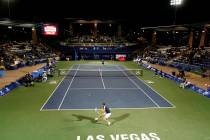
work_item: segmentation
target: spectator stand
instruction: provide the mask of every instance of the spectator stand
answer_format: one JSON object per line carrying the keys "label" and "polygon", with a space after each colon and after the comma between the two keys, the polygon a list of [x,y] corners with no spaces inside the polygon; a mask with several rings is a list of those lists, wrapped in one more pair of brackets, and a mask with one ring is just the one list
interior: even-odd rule
{"label": "spectator stand", "polygon": [[[1,89],[0,90],[0,96],[3,96],[7,94],[14,89],[22,85],[23,85],[22,80],[23,77],[18,80],[14,82],[13,82],[10,84],[6,86]],[[46,65],[46,66],[43,67],[37,70],[32,72],[31,74],[32,80],[38,79],[37,78],[41,75],[42,75],[44,71],[47,71],[50,67]],[[56,65],[54,64],[57,62],[53,61],[51,63],[52,65]]]}
{"label": "spectator stand", "polygon": [[[184,82],[184,79],[179,78],[175,76],[162,72],[161,71],[157,69],[152,67],[149,65],[145,63],[143,63],[142,66],[145,67],[145,68],[150,70],[156,72],[156,74],[166,78],[174,81],[178,84],[180,85],[180,84]],[[198,93],[209,98],[210,98],[210,90],[205,90],[201,88],[196,86],[197,85],[190,84],[186,87],[189,88]]]}

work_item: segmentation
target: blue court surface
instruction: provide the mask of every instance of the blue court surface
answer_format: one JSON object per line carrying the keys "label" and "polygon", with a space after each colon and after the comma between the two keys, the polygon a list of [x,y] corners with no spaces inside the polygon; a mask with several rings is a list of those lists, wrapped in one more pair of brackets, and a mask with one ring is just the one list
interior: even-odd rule
{"label": "blue court surface", "polygon": [[[102,102],[106,102],[112,109],[136,109],[159,108],[175,108],[170,102],[155,91],[148,85],[137,76],[130,76],[129,72],[125,71],[126,69],[124,67],[116,65],[99,65],[81,64],[79,65],[75,65],[69,70],[67,74],[44,104],[41,109],[41,110],[45,111],[50,110],[84,110],[93,109],[101,105]],[[113,73],[113,75],[103,75],[103,72],[100,76],[96,76],[90,71],[101,73],[99,72],[103,70],[117,72],[118,74]],[[120,72],[121,76],[118,76]],[[79,71],[84,70],[86,71]]]}

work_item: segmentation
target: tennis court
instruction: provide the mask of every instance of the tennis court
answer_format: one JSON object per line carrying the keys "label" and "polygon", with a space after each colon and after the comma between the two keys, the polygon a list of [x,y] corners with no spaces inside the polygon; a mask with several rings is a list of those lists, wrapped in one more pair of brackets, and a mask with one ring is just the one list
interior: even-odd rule
{"label": "tennis court", "polygon": [[44,104],[41,109],[46,111],[49,110],[82,110],[93,109],[98,106],[103,102],[109,104],[112,109],[135,109],[158,108],[172,108],[176,107],[166,99],[160,95],[139,78],[139,71],[135,70],[128,70],[121,66],[117,65],[104,65],[82,64],[73,65],[69,70],[63,71],[63,73],[66,72],[65,76],[58,86]]}
{"label": "tennis court", "polygon": [[[14,90],[10,93],[0,98],[0,120],[1,126],[0,128],[2,140],[21,140],[25,139],[36,140],[91,140],[97,140],[97,137],[101,135],[104,136],[104,140],[111,140],[116,139],[121,140],[125,139],[132,140],[132,136],[136,136],[136,139],[145,140],[151,140],[156,138],[149,136],[154,133],[160,140],[206,140],[210,138],[209,129],[210,131],[209,122],[210,115],[209,108],[210,104],[209,99],[189,89],[182,89],[174,81],[156,76],[153,72],[143,68],[143,76],[139,76],[140,80],[129,69],[142,69],[132,61],[123,62],[113,61],[106,62],[103,67],[98,61],[59,61],[56,66],[57,69],[64,70],[66,76],[59,76],[49,77],[49,81],[45,83],[35,83],[35,87],[21,87]],[[112,111],[112,116],[110,117],[111,127],[104,121],[95,122],[94,118],[96,117],[95,107],[101,105],[105,100]],[[57,81],[53,85],[51,81]],[[146,83],[151,80],[153,83]],[[138,89],[136,85],[143,90]],[[132,80],[136,83],[135,85]]]}

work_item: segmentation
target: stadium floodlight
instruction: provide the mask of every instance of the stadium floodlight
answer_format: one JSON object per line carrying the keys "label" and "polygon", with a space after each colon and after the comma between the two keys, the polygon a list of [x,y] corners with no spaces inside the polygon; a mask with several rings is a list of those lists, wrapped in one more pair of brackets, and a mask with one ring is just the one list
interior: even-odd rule
{"label": "stadium floodlight", "polygon": [[184,0],[171,0],[170,3],[170,5],[177,6],[177,5],[181,5],[183,1]]}
{"label": "stadium floodlight", "polygon": [[174,26],[176,23],[176,16],[177,6],[180,6],[183,2],[183,0],[170,0],[170,5],[175,7],[173,8],[175,9],[174,12]]}

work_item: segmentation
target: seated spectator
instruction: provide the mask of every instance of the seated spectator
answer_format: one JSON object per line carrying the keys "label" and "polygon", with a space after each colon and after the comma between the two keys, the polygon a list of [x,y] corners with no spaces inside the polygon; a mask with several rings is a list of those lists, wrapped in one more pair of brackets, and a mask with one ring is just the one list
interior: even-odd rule
{"label": "seated spectator", "polygon": [[185,79],[184,80],[181,84],[180,82],[180,87],[184,89],[184,88],[188,87],[191,83]]}
{"label": "seated spectator", "polygon": [[46,82],[48,78],[47,79],[47,74],[45,70],[42,75],[42,82]]}
{"label": "seated spectator", "polygon": [[29,74],[31,73],[27,73],[23,78],[22,81],[23,85],[27,87],[30,86],[34,86],[33,79],[31,75]]}
{"label": "seated spectator", "polygon": [[186,78],[185,77],[185,72],[182,70],[180,70],[178,75],[176,76],[182,79]]}
{"label": "seated spectator", "polygon": [[53,77],[54,72],[54,68],[52,67],[48,69],[47,72],[47,76],[52,77]]}
{"label": "seated spectator", "polygon": [[176,72],[174,70],[172,73],[172,76],[176,76]]}

